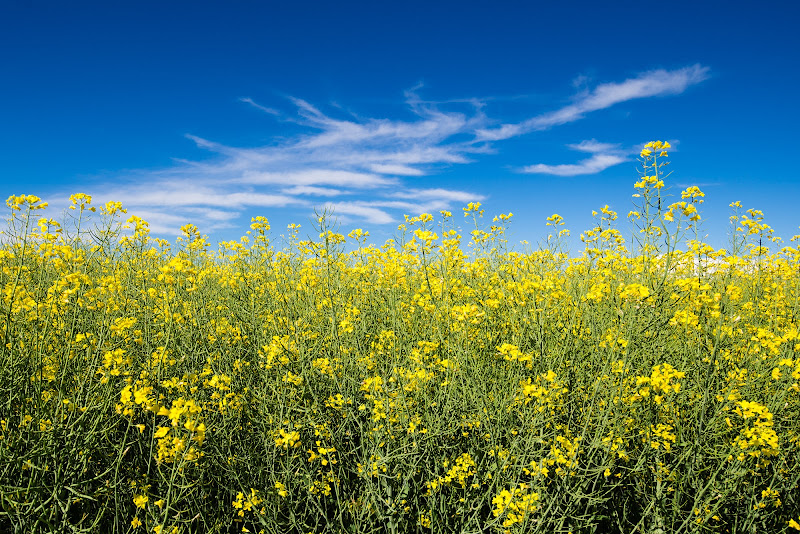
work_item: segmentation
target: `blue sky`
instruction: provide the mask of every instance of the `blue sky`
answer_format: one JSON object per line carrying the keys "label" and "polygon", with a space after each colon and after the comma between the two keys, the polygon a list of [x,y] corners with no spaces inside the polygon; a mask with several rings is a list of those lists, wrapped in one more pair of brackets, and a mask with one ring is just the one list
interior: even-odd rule
{"label": "blue sky", "polygon": [[[592,226],[591,211],[608,204],[623,216],[630,210],[639,148],[650,139],[670,140],[673,194],[692,184],[706,191],[703,231],[714,246],[725,246],[730,201],[763,210],[777,233],[787,238],[797,233],[800,174],[796,166],[798,110],[798,7],[789,2],[605,2],[302,2],[0,2],[0,184],[3,194],[37,194],[50,202],[56,216],[72,192],[91,193],[99,203],[115,199],[150,222],[155,233],[171,239],[190,221],[215,240],[234,239],[246,232],[251,216],[267,216],[277,236],[292,222],[309,230],[314,208],[333,207],[343,229],[368,228],[377,244],[392,236],[405,215],[459,209],[471,201],[482,201],[489,215],[514,212],[511,240],[537,242],[546,235],[545,217],[558,212],[576,236]],[[621,219],[620,230],[627,235],[630,225]]]}

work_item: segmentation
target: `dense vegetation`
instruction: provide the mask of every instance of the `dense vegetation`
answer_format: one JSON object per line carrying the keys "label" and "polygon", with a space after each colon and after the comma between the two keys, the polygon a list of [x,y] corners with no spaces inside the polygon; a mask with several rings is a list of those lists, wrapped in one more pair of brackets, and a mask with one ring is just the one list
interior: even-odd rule
{"label": "dense vegetation", "polygon": [[214,250],[192,224],[174,246],[149,234],[147,223],[112,202],[95,210],[88,195],[74,195],[66,221],[51,220],[35,196],[11,196],[11,218],[0,253],[0,336],[0,530],[11,532],[706,532],[779,532],[800,529],[800,338],[800,248],[780,245],[760,212],[734,213],[729,249],[718,251],[698,240],[703,192],[692,186],[670,205],[662,182],[668,144],[650,143],[642,152],[643,174],[635,185],[634,240],[625,240],[609,207],[596,214],[597,226],[583,233],[584,251],[566,254],[564,222],[557,214],[547,220],[551,233],[537,252],[512,252],[504,238],[511,213],[483,227],[481,205],[471,204],[462,212],[474,229],[462,233],[450,212],[408,218],[395,239],[380,247],[367,245],[368,232],[337,233],[326,215],[319,218],[315,241],[302,240],[299,226],[292,225],[279,249],[270,242],[268,220],[256,217],[247,236]]}

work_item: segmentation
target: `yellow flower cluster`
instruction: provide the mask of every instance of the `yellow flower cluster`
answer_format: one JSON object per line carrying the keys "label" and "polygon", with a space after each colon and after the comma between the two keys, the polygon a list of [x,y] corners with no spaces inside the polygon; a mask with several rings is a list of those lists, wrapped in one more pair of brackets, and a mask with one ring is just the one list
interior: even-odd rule
{"label": "yellow flower cluster", "polygon": [[496,517],[503,517],[502,526],[507,528],[519,524],[524,524],[527,518],[537,510],[540,497],[538,493],[530,491],[529,486],[523,483],[509,490],[504,489],[491,500],[494,507],[492,514]]}
{"label": "yellow flower cluster", "polygon": [[[463,453],[453,461],[445,460],[442,465],[448,470],[445,474],[433,480],[426,483],[428,490],[428,494],[438,491],[447,486],[456,483],[463,489],[467,487],[468,479],[476,475],[476,464],[469,453]],[[475,483],[478,487],[481,484]]]}

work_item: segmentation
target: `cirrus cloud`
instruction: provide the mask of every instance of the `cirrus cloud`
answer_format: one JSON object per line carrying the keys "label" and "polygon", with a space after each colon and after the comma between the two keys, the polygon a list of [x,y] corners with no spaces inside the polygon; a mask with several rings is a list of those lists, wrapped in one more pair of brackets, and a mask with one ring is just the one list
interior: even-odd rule
{"label": "cirrus cloud", "polygon": [[[114,183],[95,193],[99,200],[120,200],[135,213],[144,213],[157,222],[159,231],[180,226],[181,221],[201,223],[206,231],[228,227],[252,208],[290,209],[311,212],[315,206],[331,206],[339,215],[376,224],[389,224],[402,220],[402,214],[451,208],[453,204],[485,199],[486,195],[476,191],[438,187],[435,176],[445,168],[477,162],[483,154],[499,152],[503,140],[577,121],[590,113],[636,99],[678,94],[709,77],[709,68],[695,65],[679,69],[649,71],[620,82],[608,82],[580,91],[567,106],[517,122],[503,123],[487,115],[487,99],[466,98],[435,102],[418,97],[419,86],[405,92],[406,118],[356,117],[336,108],[332,114],[301,98],[289,97],[289,111],[266,106],[246,96],[239,101],[273,120],[290,122],[301,132],[255,148],[230,145],[195,135],[186,135],[199,148],[210,153],[210,157],[201,161],[175,160],[174,165],[163,169],[134,171],[115,177]],[[521,173],[567,176],[596,173],[628,160],[631,154],[614,143],[602,143],[593,139],[568,146],[591,156],[578,162],[552,165],[543,163],[524,166]]]}

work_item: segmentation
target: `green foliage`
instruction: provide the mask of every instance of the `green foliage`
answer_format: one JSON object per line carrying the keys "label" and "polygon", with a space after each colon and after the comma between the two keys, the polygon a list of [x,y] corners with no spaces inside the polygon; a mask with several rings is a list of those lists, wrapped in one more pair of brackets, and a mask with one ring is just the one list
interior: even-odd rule
{"label": "green foliage", "polygon": [[[256,217],[247,236],[213,250],[194,225],[187,225],[176,246],[149,236],[148,224],[112,202],[94,212],[88,195],[74,195],[72,217],[62,223],[34,217],[43,206],[35,196],[9,198],[12,216],[0,255],[0,333],[0,530],[11,532],[642,532],[782,532],[800,521],[800,338],[800,249],[789,247],[770,252],[771,232],[758,211],[734,220],[735,254],[705,246],[697,233],[702,192],[689,187],[680,203],[662,207],[660,163],[668,146],[652,144],[642,152],[637,250],[630,253],[608,206],[599,212],[597,226],[582,235],[587,247],[577,258],[565,254],[563,218],[548,218],[553,231],[541,250],[525,254],[510,251],[504,236],[512,215],[500,215],[485,229],[479,203],[463,209],[474,228],[466,247],[450,213],[407,218],[396,239],[379,248],[367,244],[368,233],[354,229],[352,251],[324,213],[318,218],[317,240],[301,240],[299,226],[291,225],[280,251],[271,246],[268,220]],[[678,250],[687,231],[690,238],[686,253]]]}

